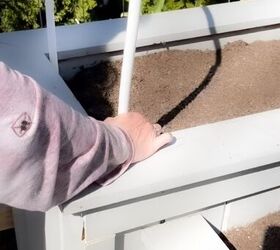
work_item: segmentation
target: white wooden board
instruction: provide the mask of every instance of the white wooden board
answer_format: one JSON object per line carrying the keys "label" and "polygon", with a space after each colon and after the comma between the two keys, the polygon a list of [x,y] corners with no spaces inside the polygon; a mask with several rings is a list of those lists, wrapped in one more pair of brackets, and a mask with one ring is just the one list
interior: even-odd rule
{"label": "white wooden board", "polygon": [[64,208],[64,212],[69,213],[75,213],[88,210],[137,198],[141,199],[150,198],[149,195],[153,195],[158,193],[159,196],[175,188],[186,189],[189,185],[203,181],[249,170],[254,172],[254,168],[280,161],[280,109],[270,111],[220,122],[174,132],[176,139],[175,144],[163,149],[153,156],[146,160],[136,165],[112,184],[90,193],[73,201]]}
{"label": "white wooden board", "polygon": [[124,235],[124,246],[123,250],[185,250],[189,249],[192,250],[224,250],[228,249],[226,246],[202,216],[198,215],[195,216],[187,217],[170,221],[166,223],[154,226],[131,233]]}
{"label": "white wooden board", "polygon": [[0,41],[0,61],[2,61],[12,68],[19,71],[32,77],[37,81],[39,85],[46,89],[80,112],[84,112],[84,111],[80,104],[66,85],[62,78],[57,74],[45,55],[33,49],[32,51],[27,48],[3,44],[2,45]]}
{"label": "white wooden board", "polygon": [[[192,188],[179,192],[175,192],[167,195],[159,196],[154,198],[141,201],[135,201],[129,204],[121,206],[113,207],[95,212],[93,211],[86,215],[85,220],[87,241],[97,241],[110,237],[115,233],[122,232],[137,227],[143,226],[173,217],[188,213],[193,213],[199,210],[231,200],[278,186],[280,177],[280,168],[276,167],[271,169],[217,182],[207,184]],[[265,182],[264,180],[270,180]]]}
{"label": "white wooden board", "polygon": [[14,226],[13,220],[12,209],[4,205],[0,204],[0,231],[1,231],[13,228]]}
{"label": "white wooden board", "polygon": [[[255,220],[265,216],[268,214],[276,212],[280,212],[280,188],[274,190],[245,198],[230,202],[226,206],[225,211],[225,215],[223,224],[222,231],[227,231],[234,227],[246,226],[247,225],[254,222]],[[280,178],[279,183],[280,185]]]}

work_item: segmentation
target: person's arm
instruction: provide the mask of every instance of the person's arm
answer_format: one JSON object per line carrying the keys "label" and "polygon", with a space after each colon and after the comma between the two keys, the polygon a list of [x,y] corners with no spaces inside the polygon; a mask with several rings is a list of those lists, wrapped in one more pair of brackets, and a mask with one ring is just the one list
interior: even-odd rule
{"label": "person's arm", "polygon": [[[55,96],[43,89],[31,78],[8,68],[0,62],[0,158],[1,162],[0,169],[0,203],[4,203],[14,207],[32,210],[44,211],[71,198],[92,183],[97,181],[101,183],[110,183],[127,169],[131,163],[148,157],[160,147],[170,141],[170,135],[164,135],[157,137],[155,132],[148,132],[155,145],[150,145],[146,151],[147,144],[139,145],[139,141],[143,140],[139,133],[130,129],[129,121],[140,121],[136,114],[128,114],[120,117],[109,119],[104,123],[83,115],[75,111]],[[149,126],[148,131],[154,130]]]}

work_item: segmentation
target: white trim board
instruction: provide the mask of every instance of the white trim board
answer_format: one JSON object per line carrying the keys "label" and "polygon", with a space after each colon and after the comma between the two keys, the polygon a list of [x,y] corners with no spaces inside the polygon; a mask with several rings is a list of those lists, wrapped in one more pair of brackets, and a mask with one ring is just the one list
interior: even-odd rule
{"label": "white trim board", "polygon": [[[99,210],[91,210],[83,214],[85,219],[85,231],[87,236],[87,240],[93,243],[106,239],[117,233],[120,233],[137,227],[140,228],[148,226],[156,222],[163,220],[199,212],[214,205],[221,205],[226,201],[246,196],[249,194],[255,194],[259,191],[266,190],[279,185],[280,167],[269,169],[262,172],[258,172],[226,180],[199,186],[181,191],[144,200],[137,201],[119,206],[107,208],[103,208]],[[259,215],[255,214],[251,216],[257,219]],[[111,223],[104,223],[106,221]],[[257,205],[263,205],[262,203]],[[266,210],[268,214],[270,212]]]}
{"label": "white trim board", "polygon": [[233,174],[241,176],[263,170],[277,167],[280,160],[280,109],[264,112],[238,118],[178,131],[173,133],[177,140],[175,144],[163,149],[153,156],[146,160],[137,164],[128,171],[111,185],[104,187],[74,200],[64,208],[64,213],[76,213],[92,209],[97,209],[109,205],[121,203],[127,201],[135,199],[149,199],[151,195],[161,196],[170,193],[192,188],[195,183],[211,180],[215,181],[215,177],[219,181],[224,178],[229,178]]}
{"label": "white trim board", "polygon": [[223,242],[206,221],[203,217],[199,215],[194,216],[182,218],[168,222],[163,224],[157,225],[135,232],[124,235],[124,244],[123,250],[184,250],[188,249],[195,250],[200,250],[204,249],[211,250],[229,250]]}
{"label": "white trim board", "polygon": [[[280,2],[277,0],[251,0],[214,5],[203,8],[195,8],[142,16],[140,19],[137,47],[140,47],[180,40],[209,36],[210,35],[249,29],[253,28],[280,24]],[[69,26],[56,26],[58,57],[60,60],[116,51],[121,51],[123,48],[125,33],[126,19],[118,19],[108,20]],[[43,53],[48,53],[46,29],[39,29],[37,30],[23,31],[0,34],[0,44],[5,44],[23,47],[31,53],[35,51]]]}
{"label": "white trim board", "polygon": [[76,110],[80,112],[85,113],[80,103],[76,99],[61,77],[57,74],[53,67],[44,55],[34,51],[31,53],[23,48],[19,48],[12,46],[3,45],[2,46],[0,42],[0,60],[7,64],[10,67],[34,78],[41,86],[57,96]]}

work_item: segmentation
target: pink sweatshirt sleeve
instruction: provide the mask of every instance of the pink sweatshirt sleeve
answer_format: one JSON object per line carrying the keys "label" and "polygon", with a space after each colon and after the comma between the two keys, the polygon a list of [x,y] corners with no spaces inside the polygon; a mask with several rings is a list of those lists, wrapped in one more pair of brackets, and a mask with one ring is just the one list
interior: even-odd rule
{"label": "pink sweatshirt sleeve", "polygon": [[30,210],[45,211],[54,206],[68,200],[94,182],[109,183],[123,173],[128,167],[133,157],[133,146],[129,137],[118,128],[109,126],[104,123],[78,113],[55,96],[43,89],[31,78],[9,68],[0,62],[0,161],[0,202],[15,207]]}

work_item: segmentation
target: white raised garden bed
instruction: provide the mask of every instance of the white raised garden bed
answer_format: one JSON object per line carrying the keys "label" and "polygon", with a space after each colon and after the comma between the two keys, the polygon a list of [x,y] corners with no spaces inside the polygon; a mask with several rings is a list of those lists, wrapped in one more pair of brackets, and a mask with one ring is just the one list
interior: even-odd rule
{"label": "white raised garden bed", "polygon": [[[18,210],[14,211],[17,236],[19,250],[62,250],[125,249],[125,243],[121,244],[119,239],[136,240],[139,230],[166,220],[175,219],[192,214],[201,214],[220,231],[251,222],[262,216],[280,209],[280,167],[280,109],[174,132],[176,139],[173,145],[165,148],[152,157],[136,165],[111,185],[100,189],[94,187],[64,206],[55,208],[45,214],[27,212]],[[280,4],[278,0],[258,1],[248,1],[145,16],[141,17],[138,44],[138,49],[143,52],[159,49],[172,48],[183,48],[216,49],[228,42],[241,39],[247,41],[280,39]],[[66,27],[57,27],[58,53],[61,72],[67,79],[72,75],[81,64],[87,66],[92,59],[98,60],[122,54],[125,19],[119,19]],[[1,59],[11,66],[31,75],[45,87],[82,112],[82,109],[43,55],[47,52],[45,30],[0,34],[0,44],[7,44],[0,49]],[[35,47],[37,52],[32,52]]]}

